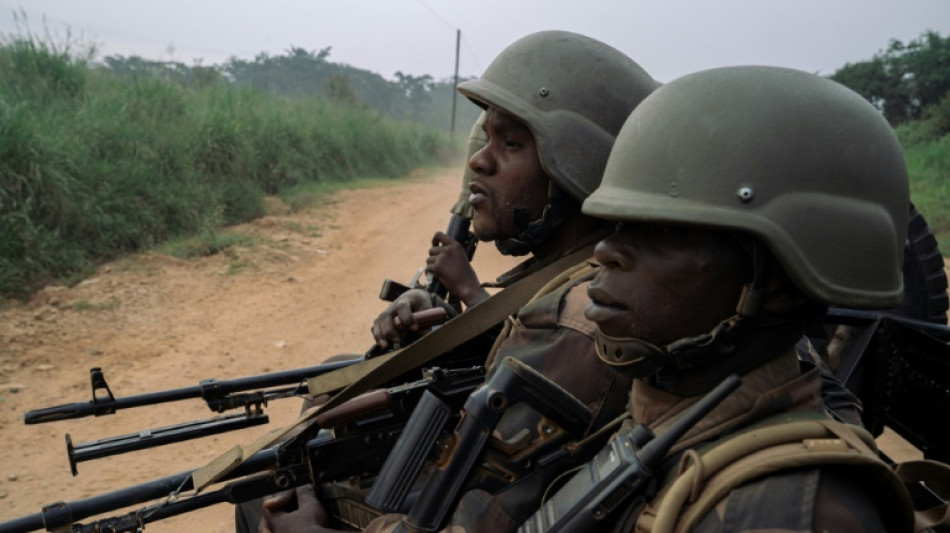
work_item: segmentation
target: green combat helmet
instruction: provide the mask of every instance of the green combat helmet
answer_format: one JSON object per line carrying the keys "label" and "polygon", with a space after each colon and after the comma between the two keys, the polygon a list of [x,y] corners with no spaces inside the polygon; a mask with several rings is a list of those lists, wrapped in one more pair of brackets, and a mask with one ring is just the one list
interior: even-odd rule
{"label": "green combat helmet", "polygon": [[481,107],[493,106],[524,123],[534,136],[543,170],[555,185],[549,194],[549,205],[541,221],[533,221],[514,242],[498,247],[515,255],[526,253],[544,237],[563,215],[556,206],[563,192],[577,202],[583,201],[599,184],[610,149],[626,117],[644,98],[659,86],[641,67],[623,53],[595,39],[566,31],[543,31],[526,36],[506,48],[489,66],[480,78],[460,83],[458,90]]}
{"label": "green combat helmet", "polygon": [[896,136],[878,111],[861,97],[844,86],[812,74],[776,67],[730,67],[701,72],[677,79],[654,92],[629,117],[618,136],[601,185],[583,204],[583,213],[608,220],[697,225],[751,236],[753,278],[737,305],[737,312],[708,333],[658,346],[639,339],[611,337],[597,330],[597,353],[604,362],[633,377],[651,375],[659,369],[678,371],[709,364],[727,352],[747,369],[756,362],[753,356],[738,358],[738,352],[754,352],[755,340],[763,337],[793,342],[802,335],[795,316],[767,317],[762,315],[763,247],[770,251],[793,284],[814,303],[858,308],[891,308],[901,303],[903,288],[901,265],[907,225],[909,194],[906,170]]}
{"label": "green combat helmet", "polygon": [[891,308],[901,303],[903,290],[901,264],[906,234],[909,199],[907,174],[899,144],[890,126],[875,108],[853,91],[832,81],[800,71],[771,67],[730,67],[688,75],[663,86],[631,114],[618,137],[601,186],[583,205],[584,214],[608,219],[695,224],[751,234],[766,245],[799,290],[814,301],[827,305],[861,308]]}

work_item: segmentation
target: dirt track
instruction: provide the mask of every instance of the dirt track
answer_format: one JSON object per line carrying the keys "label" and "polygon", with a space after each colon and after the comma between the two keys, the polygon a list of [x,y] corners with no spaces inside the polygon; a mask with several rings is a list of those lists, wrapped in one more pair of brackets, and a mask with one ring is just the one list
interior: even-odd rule
{"label": "dirt track", "polygon": [[[377,296],[381,282],[387,277],[406,283],[423,264],[432,232],[446,226],[459,183],[458,170],[446,170],[395,182],[394,186],[340,192],[333,203],[295,214],[277,212],[238,229],[259,237],[264,244],[191,262],[152,253],[101,267],[97,275],[73,288],[48,288],[29,304],[0,312],[0,435],[5,449],[0,456],[0,521],[38,512],[43,504],[85,497],[199,466],[237,443],[248,443],[266,430],[259,427],[155,449],[81,463],[78,477],[70,476],[64,439],[67,432],[79,443],[212,416],[201,401],[168,403],[163,406],[122,411],[111,416],[28,426],[22,424],[22,413],[38,407],[90,400],[89,367],[102,366],[114,395],[121,396],[194,385],[204,378],[224,379],[312,365],[336,353],[362,353],[373,343],[368,327],[385,305]],[[231,532],[231,506],[221,505],[147,526],[147,531]],[[515,263],[485,245],[476,253],[475,270],[491,278]],[[271,427],[291,421],[300,406],[297,400],[283,400],[270,405]]]}
{"label": "dirt track", "polygon": [[[150,450],[81,463],[78,477],[70,476],[64,441],[67,432],[79,443],[212,416],[198,400],[124,411],[112,416],[29,426],[22,424],[22,413],[39,407],[90,400],[89,367],[102,367],[114,394],[123,396],[196,385],[203,378],[225,379],[315,364],[334,354],[363,352],[371,343],[369,325],[385,305],[377,297],[380,284],[387,277],[406,282],[423,263],[433,229],[447,226],[447,208],[457,194],[458,170],[446,170],[396,182],[390,187],[339,192],[332,203],[292,215],[275,202],[271,215],[236,229],[259,237],[260,245],[190,262],[152,253],[102,266],[97,275],[73,288],[50,287],[28,304],[0,312],[0,437],[4,446],[0,459],[0,521],[38,512],[43,504],[82,498],[200,466],[237,443],[248,443],[266,430],[259,427]],[[149,525],[147,532],[232,532],[232,506],[221,505]],[[500,256],[491,245],[479,248],[474,265],[483,278],[495,277],[516,262]],[[270,404],[271,428],[294,419],[300,402],[285,400]]]}

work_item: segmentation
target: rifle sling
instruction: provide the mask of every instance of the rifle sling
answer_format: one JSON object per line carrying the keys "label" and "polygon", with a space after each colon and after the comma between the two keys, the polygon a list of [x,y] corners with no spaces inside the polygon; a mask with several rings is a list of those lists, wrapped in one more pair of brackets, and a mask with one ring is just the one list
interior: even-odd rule
{"label": "rifle sling", "polygon": [[280,443],[287,447],[298,439],[310,435],[306,430],[316,416],[433,359],[475,337],[518,311],[522,307],[555,276],[592,256],[594,244],[590,244],[552,262],[488,298],[407,347],[389,354],[373,358],[326,373],[308,380],[309,393],[313,395],[340,390],[328,402],[308,410],[296,421],[288,426],[269,431],[247,446],[238,445],[192,473],[192,480],[195,491],[199,492],[222,477],[259,451]]}
{"label": "rifle sling", "polygon": [[401,350],[311,378],[307,384],[312,395],[344,388],[321,407],[321,410],[331,408],[427,362],[475,337],[514,314],[554,277],[571,267],[591,257],[594,245],[589,245],[565,256],[529,275],[451,320],[438,329]]}

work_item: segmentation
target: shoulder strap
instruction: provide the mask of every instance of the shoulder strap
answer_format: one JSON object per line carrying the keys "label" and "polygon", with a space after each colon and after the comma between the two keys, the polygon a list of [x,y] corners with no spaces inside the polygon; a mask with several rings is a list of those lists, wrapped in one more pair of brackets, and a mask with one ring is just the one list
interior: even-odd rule
{"label": "shoulder strap", "polygon": [[249,445],[234,447],[192,473],[192,482],[196,491],[202,490],[222,477],[259,451],[280,443],[287,445],[306,435],[305,430],[319,413],[341,404],[413,368],[418,367],[439,355],[475,337],[517,311],[536,293],[558,274],[591,256],[595,245],[591,244],[566,255],[525,277],[454,318],[436,330],[403,349],[320,375],[308,380],[309,393],[315,395],[339,390],[328,402],[304,412],[294,423],[265,433]]}
{"label": "shoulder strap", "polygon": [[892,500],[897,521],[909,528],[912,521],[912,505],[906,489],[892,469],[879,458],[873,438],[862,428],[828,420],[818,415],[791,415],[787,413],[767,420],[751,428],[716,442],[704,450],[689,450],[682,457],[674,478],[645,509],[637,523],[637,531],[650,531],[654,533],[690,532],[714,506],[734,489],[756,478],[786,469],[827,465],[858,466],[880,484],[874,488],[886,492]]}
{"label": "shoulder strap", "polygon": [[[553,279],[567,269],[590,257],[594,246],[588,246],[573,252],[520,280],[448,322],[441,327],[401,350],[311,378],[308,382],[310,394],[318,394],[345,387],[322,406],[322,410],[334,407],[413,368],[418,367],[439,355],[475,337],[516,312]],[[340,370],[349,371],[340,373],[344,379],[338,380],[332,376]]]}
{"label": "shoulder strap", "polygon": [[914,531],[928,530],[937,526],[950,527],[950,507],[947,502],[950,498],[950,464],[929,460],[916,460],[899,463],[895,469],[897,475],[908,486],[923,483],[941,503],[929,508],[921,510],[915,510],[915,522]]}

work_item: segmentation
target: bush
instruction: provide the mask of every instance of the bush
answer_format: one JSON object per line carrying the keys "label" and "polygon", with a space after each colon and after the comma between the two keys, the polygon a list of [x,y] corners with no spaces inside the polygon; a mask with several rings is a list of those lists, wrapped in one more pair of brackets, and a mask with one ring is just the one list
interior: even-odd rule
{"label": "bush", "polygon": [[[26,36],[0,41],[0,255],[0,297],[24,297],[49,279],[66,279],[86,271],[95,263],[173,239],[216,234],[220,226],[248,221],[263,214],[263,196],[313,183],[339,182],[361,176],[399,177],[415,166],[435,162],[457,147],[448,137],[417,126],[394,122],[366,108],[318,98],[277,96],[250,89],[236,89],[219,80],[212,83],[181,83],[166,76],[151,77],[147,70],[119,75],[103,67],[89,68],[88,57]],[[209,254],[228,244],[213,238]]]}

